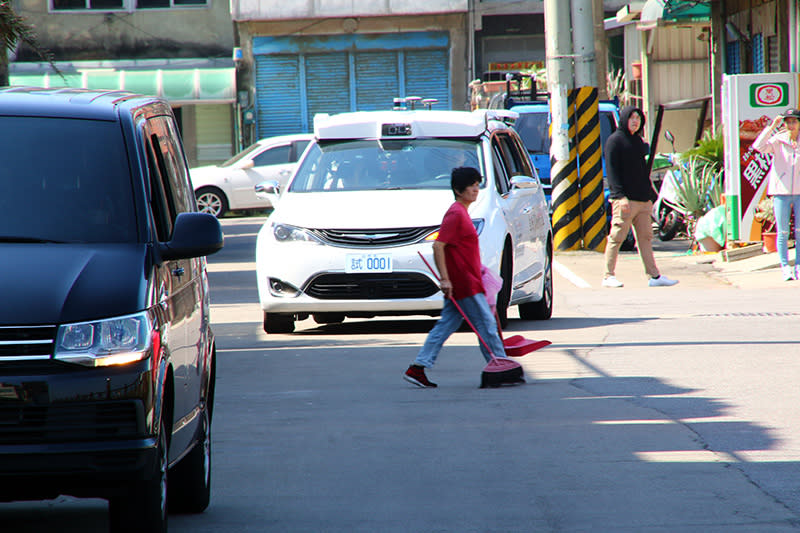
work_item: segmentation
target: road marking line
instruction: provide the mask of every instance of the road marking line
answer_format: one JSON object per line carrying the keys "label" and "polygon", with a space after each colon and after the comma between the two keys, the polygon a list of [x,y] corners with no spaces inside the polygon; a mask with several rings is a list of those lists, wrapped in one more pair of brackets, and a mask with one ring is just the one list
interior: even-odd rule
{"label": "road marking line", "polygon": [[592,288],[587,282],[577,275],[575,274],[565,266],[557,261],[554,261],[553,264],[554,269],[563,277],[579,288]]}

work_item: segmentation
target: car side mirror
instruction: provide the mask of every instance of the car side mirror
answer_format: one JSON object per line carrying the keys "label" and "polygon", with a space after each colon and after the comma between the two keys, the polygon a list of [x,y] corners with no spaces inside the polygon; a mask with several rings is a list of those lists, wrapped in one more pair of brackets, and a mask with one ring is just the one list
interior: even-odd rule
{"label": "car side mirror", "polygon": [[258,183],[254,188],[256,196],[261,199],[269,201],[273,207],[276,206],[281,190],[279,182],[275,180],[269,180]]}
{"label": "car side mirror", "polygon": [[248,170],[254,168],[254,161],[252,160],[246,160],[241,162],[237,167],[243,170]]}
{"label": "car side mirror", "polygon": [[519,189],[527,189],[536,188],[539,184],[537,179],[522,175],[516,175],[518,176],[513,176],[510,180],[511,187]]}
{"label": "car side mirror", "polygon": [[185,259],[210,255],[222,249],[224,242],[223,232],[220,224],[216,217],[207,213],[188,212],[178,214],[174,226],[171,241],[164,243],[159,243],[158,249],[161,259],[166,260]]}

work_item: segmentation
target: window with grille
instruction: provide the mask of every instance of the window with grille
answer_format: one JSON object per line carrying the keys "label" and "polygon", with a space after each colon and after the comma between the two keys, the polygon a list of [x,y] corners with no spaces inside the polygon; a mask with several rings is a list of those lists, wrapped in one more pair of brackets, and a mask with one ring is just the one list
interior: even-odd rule
{"label": "window with grille", "polygon": [[767,47],[769,56],[768,59],[768,66],[769,72],[780,72],[780,60],[779,55],[778,40],[777,36],[774,35],[767,38]]}
{"label": "window with grille", "polygon": [[727,74],[737,74],[741,73],[740,50],[740,45],[739,41],[727,42],[726,50],[727,68]]}
{"label": "window with grille", "polygon": [[765,73],[764,39],[762,34],[755,34],[752,39],[752,73]]}
{"label": "window with grille", "polygon": [[51,7],[51,11],[96,11],[100,10],[105,11],[121,10],[130,11],[134,9],[165,9],[185,7],[206,6],[209,0],[52,0]]}

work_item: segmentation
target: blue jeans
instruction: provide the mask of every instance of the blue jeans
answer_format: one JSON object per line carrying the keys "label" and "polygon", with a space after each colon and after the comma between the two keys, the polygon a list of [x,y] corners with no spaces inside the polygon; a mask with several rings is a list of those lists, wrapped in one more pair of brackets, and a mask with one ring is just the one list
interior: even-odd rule
{"label": "blue jeans", "polygon": [[788,266],[788,241],[791,210],[793,206],[795,217],[795,228],[793,228],[795,240],[795,265],[800,265],[797,258],[800,258],[800,250],[798,250],[798,235],[797,226],[800,215],[800,195],[774,195],[773,199],[774,213],[776,221],[777,230],[777,237],[776,241],[778,254],[781,266]]}
{"label": "blue jeans", "polygon": [[[433,366],[444,343],[460,326],[463,320],[462,316],[450,299],[445,299],[445,303],[439,320],[429,333],[413,364],[429,368]],[[458,300],[458,304],[489,346],[496,357],[506,357],[504,348],[498,332],[498,325],[483,293]],[[479,345],[482,353],[487,362],[492,358],[485,346],[479,341]]]}

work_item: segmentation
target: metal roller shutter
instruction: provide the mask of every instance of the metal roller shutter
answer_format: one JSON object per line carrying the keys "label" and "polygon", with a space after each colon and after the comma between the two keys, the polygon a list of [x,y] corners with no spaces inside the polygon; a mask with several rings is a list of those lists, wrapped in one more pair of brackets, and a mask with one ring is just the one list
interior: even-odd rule
{"label": "metal roller shutter", "polygon": [[449,64],[447,50],[412,50],[404,52],[405,96],[419,96],[425,98],[435,98],[439,101],[433,108],[438,109],[450,109]]}
{"label": "metal roller shutter", "polygon": [[300,86],[300,72],[299,55],[266,55],[256,56],[256,78],[257,94],[256,98],[257,112],[258,138],[301,132],[306,131],[302,121],[302,116]]}
{"label": "metal roller shutter", "polygon": [[391,109],[394,97],[399,96],[398,65],[397,52],[363,52],[355,54],[356,86],[356,105],[358,111],[380,110]]}
{"label": "metal roller shutter", "polygon": [[315,54],[308,54],[305,59],[307,106],[309,119],[308,130],[313,129],[313,116],[318,113],[327,113],[331,114],[350,111],[351,99],[349,57],[347,53]]}

